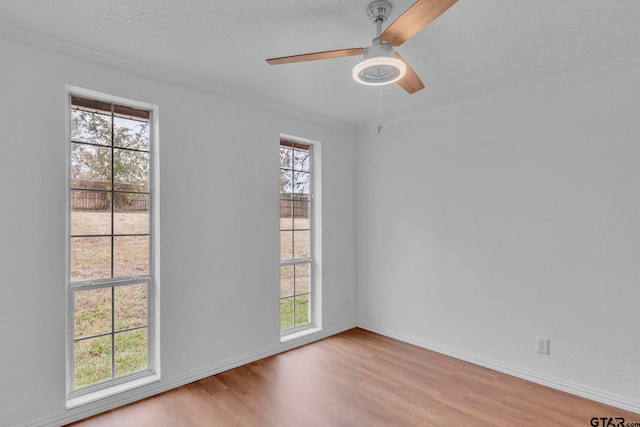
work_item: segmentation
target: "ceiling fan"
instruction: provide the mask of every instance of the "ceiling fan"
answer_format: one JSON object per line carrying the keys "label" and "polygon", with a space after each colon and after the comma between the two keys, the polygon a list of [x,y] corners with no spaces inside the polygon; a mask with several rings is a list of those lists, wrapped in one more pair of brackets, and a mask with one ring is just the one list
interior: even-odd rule
{"label": "ceiling fan", "polygon": [[364,53],[364,59],[353,68],[353,78],[361,84],[379,86],[396,82],[406,91],[411,94],[425,88],[423,83],[408,63],[393,49],[409,40],[453,5],[458,0],[418,0],[382,33],[382,25],[390,14],[392,6],[387,0],[379,0],[371,3],[366,9],[376,27],[376,37],[372,40],[372,45],[366,48],[352,48],[326,51],[266,59],[269,64],[274,65],[360,55]]}

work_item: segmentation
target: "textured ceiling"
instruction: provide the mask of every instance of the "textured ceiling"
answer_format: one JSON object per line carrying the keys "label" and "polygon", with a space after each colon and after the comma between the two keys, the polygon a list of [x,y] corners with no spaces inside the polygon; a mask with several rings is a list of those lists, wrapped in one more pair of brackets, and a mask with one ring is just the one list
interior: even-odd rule
{"label": "textured ceiling", "polygon": [[[162,76],[172,76],[175,81],[188,76],[192,83],[310,114],[348,125],[377,122],[377,89],[354,83],[350,70],[359,59],[355,57],[273,66],[264,62],[266,58],[316,51],[368,46],[376,30],[365,13],[369,0],[277,0],[252,2],[203,0],[160,1],[154,0],[0,0],[0,25],[23,34],[38,33],[41,40],[64,42],[137,65],[148,71],[162,70]],[[426,89],[410,96],[397,85],[383,87],[383,118],[389,121],[453,103],[466,98],[640,52],[640,0],[487,0],[481,1],[459,0],[452,8],[398,50],[424,81]],[[391,0],[393,7],[390,23],[412,4],[413,0]]]}

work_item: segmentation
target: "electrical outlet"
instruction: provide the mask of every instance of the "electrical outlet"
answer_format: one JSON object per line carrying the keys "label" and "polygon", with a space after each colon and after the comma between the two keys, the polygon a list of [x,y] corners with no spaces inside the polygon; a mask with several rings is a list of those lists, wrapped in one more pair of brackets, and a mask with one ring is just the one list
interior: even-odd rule
{"label": "electrical outlet", "polygon": [[547,338],[537,337],[536,343],[537,345],[537,353],[548,355],[550,354],[549,346],[551,341]]}

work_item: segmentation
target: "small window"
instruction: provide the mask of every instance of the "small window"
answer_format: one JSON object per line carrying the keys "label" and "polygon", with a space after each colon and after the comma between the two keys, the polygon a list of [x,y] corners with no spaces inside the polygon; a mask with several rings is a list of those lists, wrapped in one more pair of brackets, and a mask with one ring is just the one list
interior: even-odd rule
{"label": "small window", "polygon": [[151,178],[152,162],[151,111],[71,95],[69,156],[68,277],[67,287],[70,323],[68,333],[69,353],[68,385],[69,395],[87,392],[146,375],[154,371],[152,349],[154,300],[152,203]]}
{"label": "small window", "polygon": [[314,210],[312,156],[312,145],[283,139],[280,143],[280,268],[281,272],[280,285],[280,324],[282,333],[287,334],[313,325],[314,268]]}

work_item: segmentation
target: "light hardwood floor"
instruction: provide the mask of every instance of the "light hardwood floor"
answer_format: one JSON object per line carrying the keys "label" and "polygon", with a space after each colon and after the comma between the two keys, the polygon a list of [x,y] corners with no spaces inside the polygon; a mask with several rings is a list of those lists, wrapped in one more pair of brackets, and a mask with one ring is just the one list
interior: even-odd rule
{"label": "light hardwood floor", "polygon": [[77,427],[272,426],[475,426],[591,426],[591,417],[624,417],[626,423],[640,423],[639,415],[568,394],[461,361],[356,328],[315,343],[249,364],[91,418],[72,424]]}

